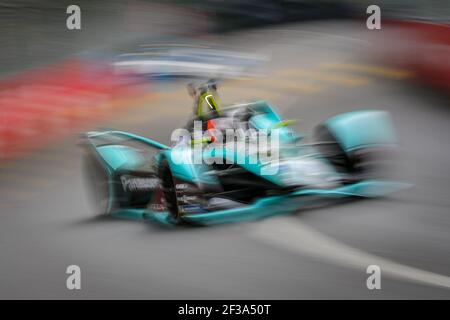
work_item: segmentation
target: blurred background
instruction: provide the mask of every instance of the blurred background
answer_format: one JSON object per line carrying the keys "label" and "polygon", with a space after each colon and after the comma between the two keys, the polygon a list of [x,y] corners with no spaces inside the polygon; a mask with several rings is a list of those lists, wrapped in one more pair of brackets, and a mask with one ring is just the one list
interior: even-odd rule
{"label": "blurred background", "polygon": [[[450,2],[442,0],[386,1],[346,0],[178,1],[112,0],[107,2],[91,0],[66,1],[0,0],[0,298],[138,298],[169,299],[222,298],[234,299],[367,298],[450,298],[450,219],[449,215],[450,153],[448,146],[450,135]],[[192,102],[185,89],[187,83],[198,78],[220,78],[219,92],[224,103],[263,99],[276,106],[285,117],[300,119],[297,130],[307,133],[328,117],[346,111],[374,108],[390,111],[402,146],[396,176],[414,187],[385,199],[300,211],[292,216],[220,227],[168,230],[146,223],[92,216],[82,184],[81,153],[76,143],[79,132],[105,127],[131,131],[168,144],[172,130],[181,126],[190,114]],[[77,263],[82,269],[82,290],[76,292],[65,289],[66,266]],[[381,290],[366,289],[367,265],[380,264],[383,277]],[[81,8],[81,30],[68,30],[66,8],[73,3]],[[368,30],[366,8],[373,3],[381,8],[381,30]],[[282,237],[282,243],[270,240]]]}

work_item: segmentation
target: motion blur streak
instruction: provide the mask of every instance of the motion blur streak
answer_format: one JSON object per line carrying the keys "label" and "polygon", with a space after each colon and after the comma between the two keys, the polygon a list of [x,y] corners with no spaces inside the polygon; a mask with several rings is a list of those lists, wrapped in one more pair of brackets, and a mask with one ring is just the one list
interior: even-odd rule
{"label": "motion blur streak", "polygon": [[10,77],[0,82],[0,97],[1,127],[0,136],[2,143],[0,147],[0,158],[8,159],[22,154],[59,139],[65,135],[72,133],[86,123],[108,117],[109,113],[113,112],[118,100],[132,97],[132,88],[124,83],[119,77],[114,75],[108,66],[87,61],[73,59],[45,68],[29,71]]}

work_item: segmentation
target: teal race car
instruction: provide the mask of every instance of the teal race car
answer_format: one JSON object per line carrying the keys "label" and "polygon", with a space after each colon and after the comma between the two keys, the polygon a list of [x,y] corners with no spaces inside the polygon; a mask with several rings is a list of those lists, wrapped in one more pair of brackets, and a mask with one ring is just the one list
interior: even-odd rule
{"label": "teal race car", "polygon": [[[407,187],[404,183],[383,178],[383,167],[385,160],[396,150],[397,142],[389,114],[379,110],[362,110],[337,115],[321,123],[311,136],[304,136],[293,131],[290,121],[282,119],[265,100],[233,105],[223,108],[212,117],[205,116],[208,112],[199,114],[195,118],[200,121],[200,139],[192,135],[192,126],[186,127],[183,132],[189,134],[172,140],[172,145],[168,146],[153,140],[127,132],[113,130],[93,131],[83,134],[85,175],[88,185],[88,194],[93,200],[97,213],[123,217],[155,221],[165,224],[195,224],[206,225],[255,219],[294,212],[304,207],[345,198],[366,198],[379,197]],[[251,133],[217,139],[224,129]],[[217,107],[209,95],[202,94],[212,111]],[[265,141],[267,145],[261,146],[260,141]]]}

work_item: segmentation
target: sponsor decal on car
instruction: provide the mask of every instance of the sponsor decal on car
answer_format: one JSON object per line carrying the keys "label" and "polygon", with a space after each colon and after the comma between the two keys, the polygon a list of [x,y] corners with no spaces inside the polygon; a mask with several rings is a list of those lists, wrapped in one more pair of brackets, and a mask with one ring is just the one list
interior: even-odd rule
{"label": "sponsor decal on car", "polygon": [[152,190],[158,187],[160,183],[159,179],[155,178],[142,177],[138,177],[127,175],[122,175],[120,179],[122,184],[123,189],[126,191],[143,191]]}
{"label": "sponsor decal on car", "polygon": [[190,204],[188,205],[184,205],[180,206],[180,208],[181,212],[186,213],[201,213],[205,212],[202,206],[200,205],[194,204]]}
{"label": "sponsor decal on car", "polygon": [[159,212],[164,211],[168,210],[167,209],[165,205],[161,203],[151,203],[148,207],[150,210]]}

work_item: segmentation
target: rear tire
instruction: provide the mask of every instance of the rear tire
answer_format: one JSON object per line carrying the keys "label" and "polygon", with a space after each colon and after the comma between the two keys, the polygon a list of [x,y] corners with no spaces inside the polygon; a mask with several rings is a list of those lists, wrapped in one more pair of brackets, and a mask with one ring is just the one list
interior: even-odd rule
{"label": "rear tire", "polygon": [[83,166],[84,178],[86,186],[87,196],[93,208],[96,215],[104,215],[109,214],[109,203],[110,199],[109,190],[109,184],[107,175],[105,171],[94,156],[90,155],[85,155],[83,159]]}

